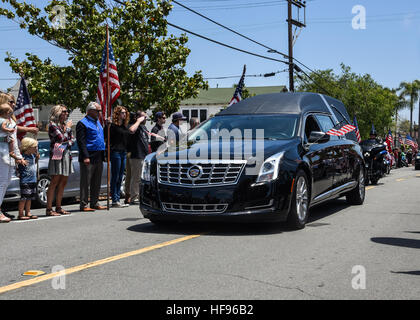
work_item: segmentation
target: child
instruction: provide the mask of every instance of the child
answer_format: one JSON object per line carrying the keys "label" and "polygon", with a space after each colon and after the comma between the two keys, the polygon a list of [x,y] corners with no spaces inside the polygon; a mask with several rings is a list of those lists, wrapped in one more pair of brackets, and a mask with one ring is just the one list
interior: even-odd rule
{"label": "child", "polygon": [[16,130],[16,126],[12,127],[12,123],[11,123],[10,119],[13,113],[13,111],[11,107],[5,104],[1,105],[0,106],[0,143],[7,143],[8,145],[9,151],[9,155],[15,159],[16,160],[18,159],[14,153],[14,141],[11,136],[14,132]]}
{"label": "child", "polygon": [[[31,215],[30,211],[31,207],[31,200],[34,200],[36,195],[37,181],[37,175],[36,162],[39,158],[38,147],[38,143],[35,139],[29,138],[23,138],[21,145],[21,150],[23,158],[28,162],[27,166],[18,165],[18,170],[20,181],[21,199],[18,206],[19,212],[18,220],[22,220],[37,219],[37,216]],[[26,217],[24,211],[25,209]]]}

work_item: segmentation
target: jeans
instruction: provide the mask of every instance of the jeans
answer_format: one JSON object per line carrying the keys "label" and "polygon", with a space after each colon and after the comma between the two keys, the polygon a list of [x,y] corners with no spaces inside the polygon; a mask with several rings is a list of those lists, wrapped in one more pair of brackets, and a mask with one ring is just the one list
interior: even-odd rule
{"label": "jeans", "polygon": [[120,195],[122,179],[125,171],[127,152],[111,151],[111,181],[110,185],[112,202],[115,203],[120,201]]}

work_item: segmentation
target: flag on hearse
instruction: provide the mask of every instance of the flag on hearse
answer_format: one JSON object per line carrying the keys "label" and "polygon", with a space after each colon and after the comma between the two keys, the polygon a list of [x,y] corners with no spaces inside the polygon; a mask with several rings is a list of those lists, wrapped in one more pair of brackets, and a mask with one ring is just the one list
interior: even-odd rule
{"label": "flag on hearse", "polygon": [[334,129],[334,128],[328,131],[326,134],[333,136],[343,136],[348,133],[353,131],[357,128],[355,126],[348,124],[349,125],[345,125],[339,129]]}

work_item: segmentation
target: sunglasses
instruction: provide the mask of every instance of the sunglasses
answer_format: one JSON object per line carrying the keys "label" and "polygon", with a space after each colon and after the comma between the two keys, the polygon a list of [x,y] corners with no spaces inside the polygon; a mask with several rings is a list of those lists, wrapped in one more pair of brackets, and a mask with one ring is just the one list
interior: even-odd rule
{"label": "sunglasses", "polygon": [[70,113],[66,110],[63,110],[62,113],[68,113],[66,114]]}

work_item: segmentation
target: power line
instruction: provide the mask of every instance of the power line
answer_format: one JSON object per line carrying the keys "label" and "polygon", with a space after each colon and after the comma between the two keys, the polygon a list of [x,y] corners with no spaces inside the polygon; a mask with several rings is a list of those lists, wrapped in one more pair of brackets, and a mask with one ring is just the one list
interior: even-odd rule
{"label": "power line", "polygon": [[[173,24],[169,22],[166,23],[170,26],[171,26],[180,30],[191,34],[206,40],[237,51],[251,55],[265,59],[273,61],[280,62],[286,64],[290,64],[286,61],[285,61],[265,56],[259,54],[253,53],[249,51],[237,48],[218,41],[216,40],[211,39],[207,37],[203,36],[191,31]],[[116,1],[118,0],[113,0]]]}
{"label": "power line", "polygon": [[[276,75],[277,74],[288,71],[288,69],[285,69],[280,71],[263,74],[247,75],[244,76],[246,77],[271,77]],[[239,76],[226,76],[220,77],[204,78],[204,80],[218,80],[234,78],[239,78],[243,76],[241,75],[237,75]]]}
{"label": "power line", "polygon": [[[263,47],[270,50],[274,50],[273,49],[267,46],[248,37],[234,30],[219,23],[208,17],[203,15],[196,11],[190,8],[189,8],[175,0],[172,0],[172,3],[173,2],[184,8],[205,19],[217,25],[246,39]],[[284,53],[282,57],[287,58],[287,57]]]}

